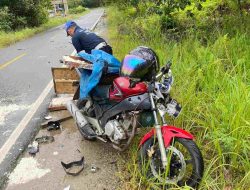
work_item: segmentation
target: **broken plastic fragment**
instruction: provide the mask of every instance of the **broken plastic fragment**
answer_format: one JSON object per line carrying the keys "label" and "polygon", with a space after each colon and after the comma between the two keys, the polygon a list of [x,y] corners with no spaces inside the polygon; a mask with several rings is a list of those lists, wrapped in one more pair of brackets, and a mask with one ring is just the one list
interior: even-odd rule
{"label": "broken plastic fragment", "polygon": [[34,143],[28,145],[28,151],[29,153],[34,155],[35,154],[39,151],[39,145],[37,141],[32,142]]}
{"label": "broken plastic fragment", "polygon": [[38,137],[34,140],[38,142],[38,144],[45,143],[50,143],[54,141],[54,137],[52,136],[40,136],[42,137]]}
{"label": "broken plastic fragment", "polygon": [[70,185],[68,185],[68,186],[63,189],[65,190],[70,190]]}
{"label": "broken plastic fragment", "polygon": [[58,155],[58,152],[55,151],[54,153],[53,151],[53,155]]}
{"label": "broken plastic fragment", "polygon": [[67,163],[61,162],[61,164],[63,167],[65,171],[68,175],[76,176],[80,174],[83,171],[84,167],[84,157],[82,157],[81,160],[77,161],[75,161],[65,164]]}
{"label": "broken plastic fragment", "polygon": [[47,121],[48,120],[53,119],[51,118],[53,117],[49,115],[44,117]]}
{"label": "broken plastic fragment", "polygon": [[95,173],[99,168],[93,164],[92,163],[90,171],[93,173]]}
{"label": "broken plastic fragment", "polygon": [[47,130],[49,131],[53,130],[57,130],[60,129],[60,122],[56,121],[50,121],[48,122],[48,126]]}

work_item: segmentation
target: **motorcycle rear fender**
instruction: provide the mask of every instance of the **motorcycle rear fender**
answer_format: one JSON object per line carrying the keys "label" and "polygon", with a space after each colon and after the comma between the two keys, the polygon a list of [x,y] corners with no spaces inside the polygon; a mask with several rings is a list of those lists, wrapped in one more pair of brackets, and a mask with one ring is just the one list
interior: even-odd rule
{"label": "motorcycle rear fender", "polygon": [[[180,138],[190,139],[192,140],[194,139],[193,135],[192,135],[188,132],[182,129],[172,126],[163,126],[161,127],[162,133],[164,144],[164,146],[167,147],[169,146],[173,138],[177,137]],[[143,145],[146,141],[156,134],[155,128],[154,128],[146,134],[141,140],[139,146]]]}

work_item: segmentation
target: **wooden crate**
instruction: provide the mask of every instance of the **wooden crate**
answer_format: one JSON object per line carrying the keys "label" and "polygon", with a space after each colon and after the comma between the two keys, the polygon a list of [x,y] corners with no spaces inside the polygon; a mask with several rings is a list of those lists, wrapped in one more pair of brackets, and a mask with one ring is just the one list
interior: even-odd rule
{"label": "wooden crate", "polygon": [[52,73],[54,85],[54,89],[56,94],[74,94],[76,91],[79,84],[79,77],[77,73],[74,69],[72,70],[71,70],[68,68],[52,68]]}

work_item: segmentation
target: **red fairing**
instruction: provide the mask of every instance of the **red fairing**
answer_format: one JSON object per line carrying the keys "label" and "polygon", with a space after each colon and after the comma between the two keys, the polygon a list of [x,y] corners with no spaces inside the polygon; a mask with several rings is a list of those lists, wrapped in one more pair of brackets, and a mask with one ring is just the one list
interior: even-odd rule
{"label": "red fairing", "polygon": [[129,78],[127,77],[118,77],[113,81],[113,85],[110,89],[109,93],[109,97],[111,100],[120,101],[128,97],[137,95],[142,94],[147,92],[147,85],[143,82],[137,83],[135,87],[131,88],[129,88],[130,84]]}
{"label": "red fairing", "polygon": [[[164,142],[164,146],[167,147],[170,145],[172,139],[175,137],[183,138],[187,139],[191,139],[195,138],[191,134],[184,130],[173,126],[164,126],[161,128]],[[145,143],[148,139],[155,135],[155,128],[154,128],[146,134],[141,140],[139,146],[140,146]]]}

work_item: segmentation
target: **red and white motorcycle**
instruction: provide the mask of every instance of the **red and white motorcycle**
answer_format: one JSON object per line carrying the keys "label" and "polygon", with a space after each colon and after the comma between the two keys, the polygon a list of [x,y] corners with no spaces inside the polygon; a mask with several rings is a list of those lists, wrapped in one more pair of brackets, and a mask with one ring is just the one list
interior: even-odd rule
{"label": "red and white motorcycle", "polygon": [[[178,116],[181,110],[181,106],[176,101],[170,97],[170,91],[173,80],[170,68],[171,62],[162,67],[158,76],[154,76],[152,80],[148,82],[136,82],[127,77],[116,77],[112,79],[111,84],[99,84],[98,89],[102,91],[101,96],[92,95],[83,108],[78,107],[75,100],[68,103],[67,108],[71,113],[75,120],[79,130],[83,137],[89,140],[93,140],[98,139],[106,143],[110,143],[115,148],[122,151],[128,147],[136,133],[137,127],[143,127],[154,126],[141,140],[139,145],[140,149],[140,164],[142,171],[146,171],[146,175],[153,178],[162,183],[169,184],[176,184],[179,186],[187,185],[193,187],[197,187],[203,175],[204,165],[201,153],[194,140],[194,136],[182,129],[169,125],[165,119],[166,114],[174,117]],[[161,122],[158,121],[161,117]]]}

